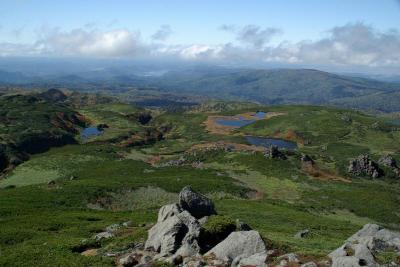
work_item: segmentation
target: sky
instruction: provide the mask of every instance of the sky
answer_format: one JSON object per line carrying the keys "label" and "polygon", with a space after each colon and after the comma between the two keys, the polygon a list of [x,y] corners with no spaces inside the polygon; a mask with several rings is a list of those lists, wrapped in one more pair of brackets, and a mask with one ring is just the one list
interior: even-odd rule
{"label": "sky", "polygon": [[196,61],[239,64],[263,63],[314,66],[325,66],[335,68],[342,68],[356,71],[366,69],[393,72],[400,70],[400,0],[282,0],[278,1],[266,0],[150,0],[143,1],[125,0],[79,0],[0,0],[0,56],[67,57],[122,58],[142,58]]}

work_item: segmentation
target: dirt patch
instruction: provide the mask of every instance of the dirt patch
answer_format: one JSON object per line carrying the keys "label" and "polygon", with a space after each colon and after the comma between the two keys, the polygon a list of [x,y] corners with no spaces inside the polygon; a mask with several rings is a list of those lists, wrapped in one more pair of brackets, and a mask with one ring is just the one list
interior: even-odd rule
{"label": "dirt patch", "polygon": [[288,140],[304,145],[305,143],[305,141],[303,137],[295,131],[290,129],[285,132],[283,132],[279,130],[274,133],[273,136],[275,138]]}
{"label": "dirt patch", "polygon": [[314,178],[325,181],[338,181],[342,182],[351,183],[351,180],[347,179],[336,174],[331,173],[330,171],[319,168],[315,163],[313,164],[307,163],[303,163],[302,166],[302,170],[308,175]]}

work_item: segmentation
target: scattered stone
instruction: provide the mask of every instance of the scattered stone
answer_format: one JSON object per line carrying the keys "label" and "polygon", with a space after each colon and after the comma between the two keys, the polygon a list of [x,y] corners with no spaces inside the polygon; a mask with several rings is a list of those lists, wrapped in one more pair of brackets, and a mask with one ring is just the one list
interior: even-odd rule
{"label": "scattered stone", "polygon": [[287,159],[286,155],[282,152],[281,152],[277,146],[271,146],[265,150],[264,155],[267,158],[275,158],[285,160]]}
{"label": "scattered stone", "polygon": [[113,224],[111,225],[107,227],[106,227],[105,231],[106,229],[106,232],[112,233],[120,229],[121,227],[121,225],[119,224]]}
{"label": "scattered stone", "polygon": [[305,238],[309,236],[310,232],[310,230],[309,229],[305,229],[301,231],[300,231],[297,233],[296,233],[294,237],[297,238]]}
{"label": "scattered stone", "polygon": [[97,241],[99,241],[105,239],[113,238],[114,236],[114,234],[106,231],[104,232],[102,232],[97,234],[92,238],[95,239]]}
{"label": "scattered stone", "polygon": [[121,258],[120,258],[119,262],[120,266],[125,267],[132,267],[138,264],[140,259],[139,260],[136,254],[129,254],[125,256]]}
{"label": "scattered stone", "polygon": [[214,206],[211,200],[205,196],[193,190],[190,186],[185,186],[181,191],[179,195],[179,203],[181,208],[188,211],[191,215],[198,219],[205,216],[209,216],[215,214]]}
{"label": "scattered stone", "polygon": [[98,254],[98,250],[96,249],[89,249],[87,250],[82,252],[81,255],[84,256],[88,257],[97,256]]}
{"label": "scattered stone", "polygon": [[371,160],[367,154],[363,154],[365,155],[360,155],[357,159],[351,160],[348,168],[348,172],[356,176],[368,176],[373,178],[377,178],[382,176],[383,175],[383,171],[379,168],[378,164]]}
{"label": "scattered stone", "polygon": [[47,184],[47,185],[51,186],[56,184],[54,180],[50,180]]}
{"label": "scattered stone", "polygon": [[318,267],[318,265],[316,263],[312,262],[309,262],[305,263],[299,266],[302,267]]}
{"label": "scattered stone", "polygon": [[133,223],[131,222],[133,221],[125,221],[127,222],[123,222],[122,225],[124,227],[131,227]]}
{"label": "scattered stone", "polygon": [[301,157],[301,162],[305,164],[314,165],[314,161],[310,156],[306,154],[302,154]]}

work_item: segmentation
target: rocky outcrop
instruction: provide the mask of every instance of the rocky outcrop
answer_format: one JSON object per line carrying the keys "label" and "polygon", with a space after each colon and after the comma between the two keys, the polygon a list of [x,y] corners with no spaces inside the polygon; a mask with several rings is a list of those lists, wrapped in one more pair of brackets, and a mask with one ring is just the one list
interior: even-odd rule
{"label": "rocky outcrop", "polygon": [[378,161],[379,165],[380,163],[381,165],[391,169],[397,177],[400,177],[400,169],[397,165],[397,163],[395,159],[390,155],[386,155],[388,154],[381,156],[380,159]]}
{"label": "rocky outcrop", "polygon": [[329,254],[329,256],[332,260],[332,267],[361,266],[398,266],[396,265],[381,265],[376,262],[376,258],[379,253],[390,251],[400,253],[400,233],[393,232],[375,224],[366,224],[362,229],[346,240],[345,244]]}
{"label": "rocky outcrop", "polygon": [[182,208],[182,209],[186,210],[196,218],[198,219],[203,217],[212,215],[216,213],[214,207],[214,205],[210,199],[203,195],[194,191],[190,186],[185,186],[182,190],[179,195],[179,204]]}
{"label": "rocky outcrop", "polygon": [[380,169],[378,164],[371,160],[367,154],[363,154],[365,155],[360,155],[357,159],[351,160],[348,168],[348,172],[355,176],[367,176],[372,178],[376,178],[380,177],[384,174],[382,170]]}
{"label": "rocky outcrop", "polygon": [[[119,266],[154,266],[150,264],[160,261],[165,261],[170,263],[175,266],[243,266],[267,266],[266,262],[268,257],[266,245],[258,232],[253,230],[245,231],[235,231],[235,221],[231,219],[231,223],[233,227],[227,237],[210,249],[206,246],[208,251],[204,251],[203,243],[200,242],[203,227],[207,222],[209,217],[211,221],[216,213],[212,201],[203,195],[195,191],[189,186],[183,188],[179,195],[179,204],[171,204],[163,206],[158,213],[157,223],[148,231],[148,238],[144,246],[144,250],[137,249],[125,254],[119,256]],[[246,223],[239,222],[243,229],[251,229]],[[218,216],[219,220],[225,216]]]}
{"label": "rocky outcrop", "polygon": [[265,150],[264,155],[267,158],[273,158],[285,160],[287,159],[286,155],[282,152],[281,152],[277,146],[271,146]]}

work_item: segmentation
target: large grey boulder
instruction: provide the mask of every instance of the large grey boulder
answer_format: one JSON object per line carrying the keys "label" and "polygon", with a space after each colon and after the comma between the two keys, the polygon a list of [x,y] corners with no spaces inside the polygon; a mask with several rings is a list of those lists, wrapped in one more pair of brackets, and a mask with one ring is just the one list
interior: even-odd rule
{"label": "large grey boulder", "polygon": [[202,218],[202,217],[211,215],[216,214],[213,203],[210,199],[203,195],[193,190],[190,186],[185,186],[181,191],[179,195],[179,203],[181,208],[188,211],[191,215],[198,219]]}
{"label": "large grey boulder", "polygon": [[347,240],[348,242],[362,244],[366,245],[370,250],[375,251],[382,251],[389,248],[396,251],[400,251],[400,233],[388,230],[378,225],[374,224],[366,224],[363,228],[356,233]]}
{"label": "large grey boulder", "polygon": [[386,229],[376,224],[366,224],[362,229],[346,240],[346,243],[328,255],[332,260],[332,266],[338,267],[345,266],[380,266],[376,263],[374,255],[388,249],[396,252],[400,252],[400,234]]}
{"label": "large grey boulder", "polygon": [[257,231],[253,230],[249,231],[232,232],[226,239],[218,244],[208,252],[204,255],[208,256],[223,260],[232,261],[237,257],[247,258],[255,254],[262,253],[266,253],[266,248],[265,244],[260,235]]}
{"label": "large grey boulder", "polygon": [[179,256],[183,258],[186,257],[192,256],[199,255],[200,249],[200,247],[198,243],[198,240],[200,233],[201,226],[199,222],[192,216],[186,211],[184,211],[176,216],[184,223],[188,230],[182,241],[181,247],[177,250],[174,256],[175,258]]}
{"label": "large grey boulder", "polygon": [[145,249],[149,250],[153,250],[161,255],[170,255],[174,253],[180,246],[182,241],[188,230],[184,224],[177,216],[173,216],[168,218],[164,221],[158,223],[152,227],[149,231],[148,238],[145,244]]}
{"label": "large grey boulder", "polygon": [[182,211],[178,205],[173,204],[164,206],[159,210],[158,221],[149,231],[148,238],[145,244],[145,249],[149,250],[153,250],[159,254],[157,258],[166,257],[172,257],[172,259],[178,257],[186,257],[196,255],[201,251],[197,241],[200,233],[200,223],[187,211]]}

